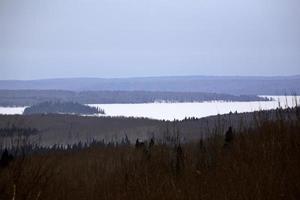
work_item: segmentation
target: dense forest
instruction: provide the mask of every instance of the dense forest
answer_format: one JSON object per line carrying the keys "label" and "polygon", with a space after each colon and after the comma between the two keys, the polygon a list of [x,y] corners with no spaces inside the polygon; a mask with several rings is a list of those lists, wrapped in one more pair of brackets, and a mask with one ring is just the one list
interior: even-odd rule
{"label": "dense forest", "polygon": [[101,114],[105,114],[104,110],[102,109],[88,106],[73,102],[60,102],[58,101],[54,102],[46,101],[48,102],[44,102],[37,104],[31,106],[26,108],[25,109],[23,113],[24,115],[35,114],[47,114],[51,113],[70,114],[86,115]]}
{"label": "dense forest", "polygon": [[[107,117],[97,117],[72,115],[54,114],[18,115],[0,115],[0,128],[7,130],[17,130],[14,128],[25,129],[33,129],[38,131],[31,135],[27,136],[28,141],[37,143],[42,146],[63,145],[72,145],[81,142],[90,142],[94,140],[107,142],[121,142],[126,136],[132,144],[136,139],[145,140],[154,137],[159,140],[167,140],[170,134],[174,135],[177,131],[181,133],[180,137],[182,141],[188,142],[198,140],[217,133],[223,133],[230,126],[237,130],[254,127],[261,120],[274,120],[279,117],[276,109],[271,111],[262,111],[251,113],[233,113],[197,119],[198,118],[187,118],[181,121],[163,121],[144,118]],[[280,118],[285,120],[294,121],[297,117],[294,109],[285,109],[280,112]],[[10,145],[11,141],[11,137],[6,134],[0,136],[3,140],[3,145]],[[21,135],[16,133],[11,135]]]}
{"label": "dense forest", "polygon": [[[209,136],[186,142],[181,141],[178,136],[187,134],[186,130],[177,128],[178,123],[199,123],[198,119],[191,118],[178,122],[165,122],[170,123],[165,140],[159,140],[155,137],[150,138],[146,141],[138,140],[132,143],[125,140],[121,143],[106,143],[93,141],[88,145],[80,143],[63,147],[54,145],[42,148],[31,146],[31,152],[27,153],[22,145],[12,150],[2,149],[0,163],[0,199],[91,199],[149,199],[164,199],[168,200],[181,199],[270,199],[298,199],[300,195],[300,133],[300,109],[278,109],[269,113],[263,112],[252,113],[254,123],[250,126],[231,127],[229,121],[224,124],[225,130],[218,123],[222,119],[218,119],[213,132]],[[30,120],[24,118],[34,116],[15,116],[15,122],[26,125]],[[145,123],[144,119],[125,119],[137,123]],[[147,120],[148,125],[156,122]],[[195,125],[192,129],[198,129]]]}
{"label": "dense forest", "polygon": [[265,101],[269,99],[264,98],[253,95],[240,95],[220,94],[214,93],[192,92],[171,92],[129,91],[84,91],[80,92],[70,91],[48,90],[0,90],[0,106],[28,106],[47,101],[74,101],[83,104],[96,104],[119,103],[149,103],[158,101],[177,102],[199,102],[216,100],[229,101]]}

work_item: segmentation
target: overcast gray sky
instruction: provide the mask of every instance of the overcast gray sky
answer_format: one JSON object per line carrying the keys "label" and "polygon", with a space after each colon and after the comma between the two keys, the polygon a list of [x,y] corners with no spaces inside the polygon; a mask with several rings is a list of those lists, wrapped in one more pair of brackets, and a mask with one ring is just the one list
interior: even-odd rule
{"label": "overcast gray sky", "polygon": [[287,75],[300,74],[300,0],[294,0],[123,0],[0,0],[0,79],[30,79],[68,77],[121,77],[144,76],[186,75]]}

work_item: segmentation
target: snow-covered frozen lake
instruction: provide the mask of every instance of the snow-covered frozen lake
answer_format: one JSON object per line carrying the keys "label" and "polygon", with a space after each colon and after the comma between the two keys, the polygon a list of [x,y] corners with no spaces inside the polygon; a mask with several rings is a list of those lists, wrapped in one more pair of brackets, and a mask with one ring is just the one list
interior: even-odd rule
{"label": "snow-covered frozen lake", "polygon": [[12,115],[15,114],[22,114],[26,107],[0,107],[0,114]]}
{"label": "snow-covered frozen lake", "polygon": [[[156,103],[134,104],[92,104],[89,106],[99,107],[105,110],[106,114],[110,116],[143,117],[158,119],[172,120],[176,119],[181,120],[187,117],[195,117],[199,118],[214,115],[221,114],[225,114],[231,112],[248,112],[260,110],[266,110],[275,109],[279,107],[279,106],[284,107],[288,106],[291,107],[295,106],[295,96],[264,96],[267,97],[272,97],[275,101],[268,101],[238,102],[226,102],[216,101],[196,103]],[[297,101],[300,102],[300,96],[297,96]]]}
{"label": "snow-covered frozen lake", "polygon": [[[199,118],[214,115],[221,114],[225,114],[230,112],[248,112],[260,110],[268,110],[278,108],[279,106],[284,107],[288,106],[291,107],[295,106],[296,98],[299,104],[300,100],[300,96],[264,96],[266,97],[270,97],[274,99],[274,101],[268,101],[238,102],[226,102],[218,101],[186,103],[154,103],[132,104],[90,104],[90,106],[99,107],[105,110],[107,116],[115,116],[138,117],[145,117],[149,118],[158,119],[171,120],[176,119],[180,120],[186,117],[195,117]],[[0,114],[20,114],[24,111],[25,107],[0,107]]]}

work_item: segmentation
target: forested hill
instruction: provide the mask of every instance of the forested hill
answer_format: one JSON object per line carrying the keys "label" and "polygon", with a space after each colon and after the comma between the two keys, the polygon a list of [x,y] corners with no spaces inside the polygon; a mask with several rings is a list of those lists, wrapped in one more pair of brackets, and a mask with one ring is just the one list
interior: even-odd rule
{"label": "forested hill", "polygon": [[235,94],[236,95],[244,94],[265,95],[280,95],[300,93],[300,76],[288,76],[266,77],[249,77],[221,76],[184,76],[180,77],[159,77],[137,78],[124,78],[112,79],[90,78],[49,79],[41,80],[15,81],[17,80],[6,80],[0,81],[0,89],[17,90],[22,89],[45,90],[60,90],[83,91],[102,91],[106,90],[113,91],[162,91],[185,92],[196,92],[219,93]]}
{"label": "forested hill", "polygon": [[54,113],[71,114],[86,115],[101,114],[105,114],[104,110],[98,108],[92,107],[91,107],[77,103],[71,102],[43,102],[38,104],[28,107],[24,110],[24,115],[33,114],[45,114]]}
{"label": "forested hill", "polygon": [[[181,121],[162,121],[145,118],[121,117],[99,117],[72,115],[54,114],[18,115],[0,115],[0,148],[1,146],[1,137],[6,137],[20,135],[30,136],[35,141],[36,136],[40,136],[40,145],[51,146],[55,144],[72,144],[80,142],[87,142],[93,139],[109,141],[119,141],[127,135],[131,142],[135,142],[137,138],[144,139],[148,139],[152,137],[158,138],[162,138],[175,133],[175,127],[187,141],[196,141],[207,136],[219,133],[224,133],[230,125],[236,130],[254,127],[265,121],[270,121],[280,119],[282,123],[286,121],[292,122],[300,118],[300,110],[299,109],[281,109],[266,111],[262,111],[246,113],[231,113],[223,115],[212,116],[198,119],[196,118],[188,118]],[[11,140],[7,140],[10,144]]]}
{"label": "forested hill", "polygon": [[95,104],[118,103],[149,103],[158,101],[179,102],[199,102],[215,100],[232,101],[262,101],[267,99],[263,98],[253,95],[238,95],[221,94],[211,93],[189,92],[164,92],[130,91],[88,91],[82,92],[68,91],[46,90],[0,90],[0,106],[28,106],[47,101],[72,101],[77,102],[83,104]]}

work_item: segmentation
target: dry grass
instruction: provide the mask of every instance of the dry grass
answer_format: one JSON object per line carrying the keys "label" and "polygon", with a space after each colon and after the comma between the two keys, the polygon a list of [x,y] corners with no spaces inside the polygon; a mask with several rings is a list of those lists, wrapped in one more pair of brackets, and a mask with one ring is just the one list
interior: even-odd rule
{"label": "dry grass", "polygon": [[[224,148],[224,135],[215,135],[199,143],[182,145],[183,155],[178,161],[178,154],[174,147],[160,145],[156,145],[147,154],[141,149],[136,149],[132,146],[106,147],[95,147],[76,152],[55,152],[44,155],[37,155],[15,160],[8,168],[0,170],[0,199],[28,199],[70,199],[74,200],[81,199],[178,199],[300,199],[300,120],[288,121],[278,120],[271,122],[261,122],[257,128],[246,130],[236,134],[232,142]],[[179,161],[180,169],[176,168]]]}

